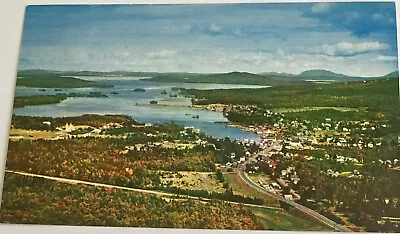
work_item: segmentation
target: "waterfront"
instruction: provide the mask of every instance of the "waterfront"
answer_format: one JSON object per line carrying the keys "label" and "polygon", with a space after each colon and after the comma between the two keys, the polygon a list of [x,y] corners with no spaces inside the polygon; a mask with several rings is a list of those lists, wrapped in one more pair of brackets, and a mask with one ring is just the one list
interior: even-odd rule
{"label": "waterfront", "polygon": [[[136,120],[143,123],[147,123],[160,124],[173,122],[177,124],[194,127],[210,136],[221,138],[227,137],[238,140],[249,139],[259,142],[260,138],[257,134],[233,127],[227,125],[228,120],[219,112],[190,108],[191,103],[191,99],[180,95],[174,96],[179,93],[173,87],[182,88],[209,89],[259,88],[263,88],[265,86],[248,85],[214,84],[188,84],[184,83],[178,84],[149,82],[137,80],[128,80],[123,78],[108,80],[99,77],[100,83],[109,84],[115,86],[110,88],[100,88],[96,87],[63,89],[59,92],[54,89],[46,89],[41,91],[37,88],[17,87],[15,96],[50,95],[63,92],[66,93],[77,93],[100,92],[108,96],[107,98],[95,98],[77,97],[69,98],[57,104],[52,104],[36,106],[28,106],[20,108],[14,108],[13,113],[18,115],[55,117],[78,116],[84,114],[120,114],[132,116]],[[159,104],[153,105],[149,104],[151,100],[156,100]],[[134,92],[133,89],[145,89],[145,92]],[[97,78],[90,77],[93,81]]]}

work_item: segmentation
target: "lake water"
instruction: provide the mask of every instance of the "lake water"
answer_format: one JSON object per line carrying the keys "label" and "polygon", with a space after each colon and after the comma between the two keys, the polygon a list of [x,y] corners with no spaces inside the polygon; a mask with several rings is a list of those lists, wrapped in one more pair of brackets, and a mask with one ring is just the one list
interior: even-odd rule
{"label": "lake water", "polygon": [[[81,93],[93,92],[97,91],[107,95],[107,98],[69,98],[62,102],[57,104],[34,106],[29,106],[21,108],[14,108],[13,114],[31,116],[44,116],[53,117],[76,116],[87,114],[122,114],[131,116],[136,120],[143,123],[169,123],[173,121],[174,123],[196,128],[210,136],[221,138],[227,137],[240,140],[247,139],[251,139],[258,142],[260,139],[258,135],[252,132],[248,132],[237,128],[227,126],[228,120],[224,117],[222,113],[204,110],[194,109],[188,107],[191,103],[190,99],[182,96],[172,97],[171,96],[179,93],[170,89],[174,87],[200,89],[225,89],[248,88],[261,88],[264,86],[246,85],[216,84],[172,83],[162,83],[137,80],[131,80],[127,78],[122,78],[110,80],[103,77],[93,77],[102,83],[115,85],[111,88],[95,88],[97,87],[84,88],[62,89],[62,91],[55,91],[55,89],[47,89],[41,92],[38,88],[16,87],[16,96],[45,95],[50,95],[62,92],[68,93],[72,92]],[[137,88],[142,88],[146,90],[145,92],[133,92]],[[149,104],[151,100],[155,100],[159,103],[153,106]],[[165,90],[167,94],[161,93]],[[199,118],[192,118],[195,116],[199,116]],[[116,95],[111,93],[116,91]]]}

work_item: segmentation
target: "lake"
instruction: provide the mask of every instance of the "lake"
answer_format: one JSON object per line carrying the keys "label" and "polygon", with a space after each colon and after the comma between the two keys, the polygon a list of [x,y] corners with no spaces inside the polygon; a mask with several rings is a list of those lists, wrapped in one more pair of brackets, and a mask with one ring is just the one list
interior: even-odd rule
{"label": "lake", "polygon": [[[104,77],[89,77],[93,80],[97,80],[101,83],[114,85],[114,87],[108,88],[99,88],[95,87],[62,89],[62,91],[57,91],[54,89],[46,89],[42,91],[38,88],[16,87],[16,96],[44,95],[51,95],[63,92],[68,93],[72,92],[81,93],[95,92],[97,91],[107,95],[107,98],[69,98],[57,104],[53,104],[36,106],[28,106],[20,108],[14,108],[13,113],[18,115],[55,117],[76,116],[87,114],[121,114],[131,116],[139,122],[146,123],[169,123],[173,121],[177,124],[188,126],[192,126],[212,137],[223,138],[227,137],[239,140],[248,139],[260,142],[259,136],[253,132],[249,132],[236,128],[227,125],[228,120],[224,117],[222,113],[205,110],[195,109],[190,108],[191,100],[180,95],[178,92],[171,89],[175,87],[181,88],[206,89],[228,89],[251,88],[263,88],[267,86],[224,84],[175,83],[167,83],[151,82],[134,79],[124,78],[118,78],[108,79]],[[151,100],[155,100],[159,103],[155,105],[149,104]],[[146,92],[135,92],[134,89],[144,89]]]}

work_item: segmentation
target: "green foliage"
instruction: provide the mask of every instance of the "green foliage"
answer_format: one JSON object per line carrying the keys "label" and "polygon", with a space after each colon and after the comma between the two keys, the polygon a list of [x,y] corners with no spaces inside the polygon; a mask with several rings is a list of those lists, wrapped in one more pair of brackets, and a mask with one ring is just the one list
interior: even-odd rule
{"label": "green foliage", "polygon": [[231,73],[211,74],[160,74],[148,80],[150,81],[159,82],[191,83],[206,83],[229,84],[235,84],[258,85],[268,85],[266,86],[274,85],[272,86],[284,84],[287,82],[278,79],[274,79],[260,75],[244,72],[229,72]]}
{"label": "green foliage", "polygon": [[53,104],[59,103],[63,101],[69,97],[87,97],[92,98],[103,97],[107,97],[107,96],[99,92],[91,92],[87,94],[71,93],[67,94],[63,93],[61,93],[53,95],[48,95],[26,96],[19,96],[14,98],[14,108],[28,106],[36,105]]}
{"label": "green foliage", "polygon": [[[101,127],[109,123],[116,123],[120,124],[124,126],[130,126],[137,123],[132,117],[121,115],[103,115],[89,114],[85,114],[85,115],[73,117],[60,117],[56,118],[48,117],[37,117],[23,116],[13,115],[12,118],[11,125],[15,128],[34,130],[55,130],[56,127],[60,127],[68,123],[72,123],[75,125],[88,125],[94,127]],[[44,125],[43,122],[46,121],[51,121],[51,126]]]}
{"label": "green foliage", "polygon": [[[400,195],[399,191],[395,188],[399,187],[400,175],[397,170],[390,169],[384,164],[377,160],[390,160],[392,161],[400,155],[400,147],[393,148],[385,147],[369,149],[329,147],[327,146],[317,150],[303,150],[301,151],[291,150],[290,153],[299,154],[298,158],[277,158],[278,166],[278,171],[283,169],[290,165],[295,167],[300,180],[296,187],[302,198],[300,202],[305,205],[340,223],[336,216],[331,213],[332,208],[349,216],[353,223],[367,228],[367,231],[378,232],[376,231],[398,232],[398,229],[381,226],[375,222],[383,216],[398,217],[398,211],[399,207],[398,202]],[[340,175],[336,177],[326,174],[327,170],[331,170],[339,173],[348,172],[359,171],[360,176],[350,176]],[[336,155],[355,158],[363,162],[362,164],[354,163],[349,161],[341,163],[336,161]],[[314,157],[314,160],[309,161],[301,158],[305,155]],[[313,199],[315,203],[306,202],[306,199]],[[386,198],[389,203],[384,203]]]}
{"label": "green foliage", "polygon": [[92,87],[111,87],[106,85],[96,83],[96,82],[84,80],[72,77],[66,77],[60,76],[56,74],[42,74],[32,74],[25,76],[22,78],[18,78],[16,84],[18,86],[34,87],[43,88],[71,88]]}
{"label": "green foliage", "polygon": [[37,96],[25,96],[15,97],[14,100],[14,108],[28,106],[37,105],[54,104],[59,103],[67,99],[67,95],[39,95]]}
{"label": "green foliage", "polygon": [[30,141],[26,140],[20,141],[10,141],[8,149],[7,164],[7,168],[13,170],[17,170],[46,175],[67,178],[139,188],[156,186],[160,185],[160,175],[156,172],[159,170],[180,171],[214,171],[215,167],[212,153],[199,152],[195,150],[190,150],[182,151],[158,147],[150,148],[145,151],[130,151],[126,154],[120,154],[125,146],[133,144],[132,139],[98,138],[76,138],[72,139],[51,141],[42,140]]}
{"label": "green foliage", "polygon": [[237,142],[233,141],[232,141],[228,138],[222,139],[208,138],[208,140],[211,144],[215,145],[215,149],[219,149],[214,152],[215,156],[215,161],[218,163],[224,164],[230,161],[231,160],[230,156],[233,152],[236,156],[238,160],[240,158],[239,157],[244,155],[246,150],[241,144],[237,144]]}
{"label": "green foliage", "polygon": [[211,192],[204,190],[194,190],[184,189],[176,187],[154,187],[151,189],[155,189],[165,191],[176,194],[188,195],[191,196],[207,198],[212,199],[225,200],[234,202],[252,204],[261,205],[263,204],[263,200],[259,198],[255,198],[239,195],[233,193],[232,189],[227,189],[225,193],[221,193]]}
{"label": "green foliage", "polygon": [[222,183],[226,180],[225,179],[221,171],[222,170],[217,170],[216,175],[218,181]]}
{"label": "green foliage", "polygon": [[[303,108],[311,108],[298,112],[289,112],[285,114],[290,121],[295,119],[302,120],[306,119],[319,121],[328,116],[342,120],[388,120],[393,129],[400,129],[400,109],[398,83],[398,79],[376,80],[375,81],[327,84],[314,84],[257,89],[221,90],[198,90],[188,89],[184,90],[185,94],[195,96],[192,100],[194,104],[204,105],[217,103],[239,105],[254,105],[261,110],[271,109],[292,108],[302,109]],[[232,111],[228,113],[227,118],[231,121],[247,125],[254,124],[267,124],[275,119],[269,119],[263,116],[262,112],[253,114],[237,111]],[[336,108],[354,108],[355,110],[347,111],[343,111]]]}
{"label": "green foliage", "polygon": [[242,206],[229,204],[217,201],[205,202],[189,199],[166,199],[153,195],[142,194],[133,192],[79,185],[68,185],[37,178],[31,178],[6,173],[2,206],[0,210],[0,222],[5,223],[69,225],[138,227],[212,229],[262,229],[263,227],[251,211]]}
{"label": "green foliage", "polygon": [[329,118],[344,121],[350,121],[373,120],[377,120],[381,119],[375,113],[366,111],[345,111],[337,110],[332,108],[332,109],[326,108],[328,109],[312,110],[303,111],[295,112],[288,112],[284,114],[288,120],[296,120],[300,121],[305,120],[312,120],[318,122],[324,121],[328,116]]}
{"label": "green foliage", "polygon": [[264,106],[271,108],[285,108],[320,107],[353,107],[357,108],[362,107],[375,108],[379,110],[387,110],[398,106],[398,80],[393,79],[387,80],[363,82],[328,84],[314,84],[257,89],[221,90],[202,90],[186,89],[185,93],[196,97],[195,104],[210,104],[214,103]]}

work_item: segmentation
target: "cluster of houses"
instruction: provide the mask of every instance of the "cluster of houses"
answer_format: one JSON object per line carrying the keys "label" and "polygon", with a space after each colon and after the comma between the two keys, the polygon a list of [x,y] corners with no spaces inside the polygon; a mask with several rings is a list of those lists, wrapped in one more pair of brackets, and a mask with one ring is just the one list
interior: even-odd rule
{"label": "cluster of houses", "polygon": [[[355,158],[349,157],[338,155],[331,156],[328,154],[326,154],[324,155],[325,159],[332,159],[339,163],[340,164],[346,163],[350,162],[356,164],[360,164],[360,162],[359,160]],[[363,161],[361,158],[361,163],[363,163]]]}
{"label": "cluster of houses", "polygon": [[[260,148],[265,149],[278,142],[279,148],[274,149],[270,149],[266,157],[257,157],[257,160],[266,162],[273,172],[278,176],[277,183],[280,187],[290,184],[297,184],[300,180],[294,168],[289,167],[276,173],[277,161],[270,159],[271,156],[276,155],[289,158],[300,156],[296,153],[292,153],[289,151],[282,151],[283,147],[288,150],[292,149],[297,150],[306,150],[304,149],[314,150],[322,145],[332,145],[336,147],[347,147],[370,148],[379,147],[383,144],[379,138],[374,138],[374,133],[381,128],[387,128],[387,124],[381,124],[377,122],[361,121],[334,121],[330,118],[325,118],[325,121],[314,123],[308,120],[298,121],[285,121],[283,114],[277,113],[265,109],[262,115],[273,121],[265,126],[249,126],[250,130],[256,132],[262,139],[260,143]],[[362,164],[364,160],[338,155],[331,157],[328,154],[328,158],[323,158],[320,160],[330,159],[339,164],[351,163],[356,164]],[[335,177],[342,176],[359,178],[363,175],[356,169],[348,172],[339,172],[329,168],[325,173],[329,176]],[[255,114],[259,115],[261,108],[254,106],[234,106],[233,109],[237,111],[244,112],[248,114]],[[392,167],[398,166],[398,159],[392,161],[388,160],[384,161],[382,160],[375,162]],[[284,140],[278,140],[276,135],[286,130],[294,136],[289,137]],[[228,168],[234,166],[246,160],[246,156],[234,162],[230,162],[225,165]],[[263,183],[264,186],[273,189],[278,189],[277,185]],[[258,171],[259,167],[253,166],[248,172],[250,173]],[[314,160],[313,156],[303,156],[308,160]],[[297,195],[289,194],[295,199],[299,196]],[[269,128],[274,125],[273,131]],[[400,145],[400,137],[397,139]],[[332,134],[332,136],[327,136],[327,134]]]}
{"label": "cluster of houses", "polygon": [[[282,187],[277,183],[275,182],[269,183],[266,181],[261,179],[257,181],[258,184],[265,189],[270,192],[276,194],[280,194],[281,192]],[[290,200],[292,200],[291,198]]]}
{"label": "cluster of houses", "polygon": [[327,176],[334,177],[339,177],[339,176],[351,178],[361,178],[362,176],[358,170],[356,169],[352,170],[354,171],[341,172],[330,169],[329,169],[325,172],[324,172]]}
{"label": "cluster of houses", "polygon": [[176,143],[174,142],[165,141],[161,142],[149,142],[145,144],[137,144],[129,146],[125,146],[124,148],[125,149],[118,152],[121,154],[126,154],[130,151],[148,151],[154,148],[174,149],[179,150],[183,150],[193,148],[193,145],[191,144]]}
{"label": "cluster of houses", "polygon": [[387,166],[389,168],[399,168],[400,166],[400,164],[399,159],[395,158],[397,159],[390,160],[386,160],[378,159],[377,163],[376,161],[372,161],[373,164],[378,164]]}
{"label": "cluster of houses", "polygon": [[[128,154],[129,151],[148,151],[155,148],[159,148],[170,149],[179,150],[192,149],[195,145],[204,146],[202,147],[210,146],[216,148],[216,146],[204,140],[199,139],[190,143],[182,143],[166,141],[158,142],[149,142],[145,144],[138,144],[125,146],[123,150],[119,150],[115,153],[122,154]],[[156,135],[149,133],[145,134],[147,135],[156,136]]]}
{"label": "cluster of houses", "polygon": [[[295,168],[290,166],[278,172],[277,171],[277,165],[276,161],[270,159],[264,158],[257,158],[261,161],[265,161],[271,169],[273,174],[276,174],[277,178],[276,181],[268,182],[259,178],[258,182],[260,186],[264,188],[270,192],[284,196],[288,200],[298,200],[302,197],[292,189],[288,192],[284,192],[283,188],[288,187],[291,183],[295,185],[299,183],[300,179],[297,174]],[[257,171],[259,169],[258,165],[250,168]]]}
{"label": "cluster of houses", "polygon": [[264,108],[260,108],[259,106],[253,105],[248,105],[244,106],[240,105],[235,105],[233,106],[232,106],[231,110],[245,114],[250,115],[256,115],[261,116],[265,118],[265,122],[267,122],[271,124],[275,124],[279,126],[284,123],[284,119],[285,115],[281,113],[272,111]]}
{"label": "cluster of houses", "polygon": [[[55,128],[58,131],[62,131],[66,133],[71,133],[79,129],[83,129],[92,128],[89,126],[76,126],[71,123],[68,123],[64,125],[65,126]],[[93,129],[90,133],[95,134],[99,134],[103,131],[102,130],[113,128],[120,128],[124,127],[120,124],[118,123],[108,123],[102,126],[103,127]],[[52,122],[48,121],[43,121],[42,124],[50,126]],[[86,135],[88,135],[87,133]]]}
{"label": "cluster of houses", "polygon": [[255,143],[255,140],[251,139],[244,139],[241,143],[243,146],[248,147],[249,147]]}
{"label": "cluster of houses", "polygon": [[[312,145],[333,145],[339,147],[348,147],[369,148],[380,147],[383,143],[378,139],[373,137],[375,132],[381,128],[387,128],[387,124],[381,124],[377,122],[363,121],[335,121],[330,118],[326,117],[324,121],[314,123],[308,120],[299,121],[295,120],[290,121],[285,121],[285,116],[284,114],[261,108],[257,106],[251,106],[234,105],[230,108],[235,111],[252,115],[257,115],[264,116],[266,124],[275,128],[274,130],[268,129],[267,126],[249,126],[249,130],[256,132],[263,139],[267,138],[280,132],[284,129],[295,136],[297,136],[287,140],[284,142],[287,149],[295,149],[299,150],[306,149],[312,149]],[[264,148],[268,146],[268,141],[262,141],[259,147]]]}
{"label": "cluster of houses", "polygon": [[[231,169],[237,167],[237,165],[238,165],[245,162],[246,160],[246,156],[238,156],[234,153],[232,153],[229,155],[230,161],[225,164],[226,165],[221,165],[222,168],[227,168],[229,172]],[[246,152],[246,155],[248,156],[251,154],[248,152]]]}

